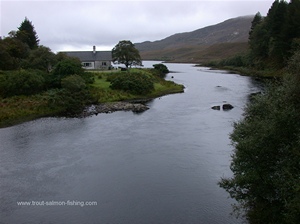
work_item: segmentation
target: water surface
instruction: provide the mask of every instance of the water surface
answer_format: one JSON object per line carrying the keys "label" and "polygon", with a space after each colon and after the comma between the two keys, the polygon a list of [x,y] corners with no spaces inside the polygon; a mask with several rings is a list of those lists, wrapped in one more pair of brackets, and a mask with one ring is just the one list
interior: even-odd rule
{"label": "water surface", "polygon": [[[153,224],[183,223],[194,224],[205,223],[216,224],[242,222],[230,216],[232,200],[228,198],[228,194],[216,184],[222,176],[232,176],[229,168],[232,149],[229,138],[233,122],[240,119],[249,94],[258,90],[258,85],[251,78],[198,67],[188,64],[166,64],[168,68],[177,73],[170,73],[167,78],[186,85],[185,93],[165,96],[149,102],[150,109],[140,115],[129,112],[118,112],[79,119],[53,118],[44,118],[0,130],[0,223],[68,223]],[[215,105],[221,105],[226,102],[231,103],[235,109],[228,111],[215,111],[210,108]],[[98,205],[84,205],[80,202],[94,202]],[[30,202],[32,205],[17,205],[21,202]],[[33,206],[32,201],[41,203]]]}

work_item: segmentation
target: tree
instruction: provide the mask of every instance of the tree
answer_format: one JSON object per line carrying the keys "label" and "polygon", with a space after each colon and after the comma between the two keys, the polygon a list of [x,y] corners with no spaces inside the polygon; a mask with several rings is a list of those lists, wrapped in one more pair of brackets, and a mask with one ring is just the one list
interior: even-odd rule
{"label": "tree", "polygon": [[259,11],[254,17],[251,23],[251,27],[249,33],[249,39],[250,41],[252,37],[251,36],[253,32],[253,31],[257,25],[261,23],[263,20],[262,16],[261,15]]}
{"label": "tree", "polygon": [[266,17],[262,19],[257,13],[252,22],[252,26],[249,35],[250,56],[252,59],[254,65],[264,65],[259,68],[266,67],[280,69],[284,67],[292,54],[292,50],[298,46],[297,38],[299,38],[299,25],[300,7],[299,0],[291,1],[289,5],[285,0],[275,0],[269,10]]}
{"label": "tree", "polygon": [[298,49],[300,49],[299,44],[300,43],[296,44],[298,42],[299,42],[300,32],[300,1],[298,0],[291,0],[288,6],[288,13],[287,31],[287,38],[288,42],[290,45],[292,52]]}
{"label": "tree", "polygon": [[287,42],[286,33],[287,27],[286,29],[287,20],[288,6],[287,2],[286,2],[282,0],[280,1],[275,1],[271,7],[268,13],[266,21],[268,26],[270,35],[269,50],[269,56],[273,61],[273,66],[275,67],[280,66],[278,67],[283,67],[283,63],[286,55],[289,49],[288,43]]}
{"label": "tree", "polygon": [[127,40],[122,40],[124,41],[120,41],[112,50],[112,54],[113,62],[116,63],[121,64],[125,64],[126,68],[130,67],[133,65],[140,65],[141,67],[142,63],[141,58],[138,50],[137,50],[132,42]]}
{"label": "tree", "polygon": [[268,57],[269,43],[270,37],[269,35],[265,20],[259,24],[257,24],[251,33],[251,36],[249,36],[249,46],[251,51],[250,52],[250,57],[252,62],[256,67],[261,68],[265,65],[264,60]]}
{"label": "tree", "polygon": [[16,33],[16,37],[24,43],[26,43],[29,47],[31,49],[37,48],[38,46],[39,40],[33,25],[31,24],[33,23],[26,18],[25,19],[21,24]]}

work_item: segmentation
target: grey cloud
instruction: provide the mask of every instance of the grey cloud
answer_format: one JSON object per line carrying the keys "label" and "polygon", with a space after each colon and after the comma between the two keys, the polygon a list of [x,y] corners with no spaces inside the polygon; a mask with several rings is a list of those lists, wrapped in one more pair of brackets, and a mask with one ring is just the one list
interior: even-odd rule
{"label": "grey cloud", "polygon": [[164,38],[175,33],[190,31],[218,23],[230,18],[245,15],[254,14],[258,11],[265,15],[273,0],[266,1],[25,1],[1,1],[1,20],[0,35],[4,36],[11,30],[16,30],[26,16],[32,21],[43,45],[48,46],[54,51],[71,49],[76,49],[80,50],[95,45],[99,46],[113,47],[119,40],[128,39],[134,42],[140,42],[148,40],[156,40]]}

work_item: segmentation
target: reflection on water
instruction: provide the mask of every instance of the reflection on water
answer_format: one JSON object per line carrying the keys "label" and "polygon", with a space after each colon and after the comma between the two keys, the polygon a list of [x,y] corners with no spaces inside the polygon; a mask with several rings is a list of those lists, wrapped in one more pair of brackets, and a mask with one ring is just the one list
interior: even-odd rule
{"label": "reflection on water", "polygon": [[[258,91],[258,87],[250,78],[232,74],[224,74],[186,64],[167,64],[170,70],[178,72],[170,74],[167,78],[186,85],[186,93],[164,96],[149,103],[150,110],[140,114],[134,114],[130,112],[118,112],[81,119],[45,118],[0,130],[0,202],[0,223],[155,223],[242,223],[230,216],[232,201],[224,190],[218,187],[217,183],[221,177],[232,175],[229,169],[231,149],[228,135],[232,130],[232,123],[240,118],[249,93]],[[231,103],[235,108],[230,111],[216,111],[209,109],[214,105],[220,105],[225,102]],[[97,205],[82,206],[72,202],[96,202]],[[32,205],[32,202],[52,202],[57,205]],[[18,205],[17,202],[31,202],[31,205]]]}

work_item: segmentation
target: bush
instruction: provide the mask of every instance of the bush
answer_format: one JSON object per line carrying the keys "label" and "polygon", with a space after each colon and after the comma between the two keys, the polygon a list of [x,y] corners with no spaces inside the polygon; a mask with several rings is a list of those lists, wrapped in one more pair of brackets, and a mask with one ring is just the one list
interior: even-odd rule
{"label": "bush", "polygon": [[61,76],[62,77],[66,77],[66,76],[75,74],[80,75],[84,73],[81,63],[78,58],[69,58],[71,57],[64,59],[55,65],[54,72],[53,70],[53,75]]}
{"label": "bush", "polygon": [[78,75],[71,75],[67,77],[63,79],[62,78],[61,84],[63,89],[64,88],[69,91],[73,92],[80,91],[86,88],[86,84],[82,77]]}
{"label": "bush", "polygon": [[46,92],[46,98],[48,102],[48,106],[51,108],[55,108],[55,109],[60,111],[62,113],[60,114],[71,116],[78,114],[83,110],[85,106],[91,103],[94,103],[95,101],[89,90],[85,89],[81,89],[80,91],[71,91],[70,89],[64,88],[62,89],[52,89]]}
{"label": "bush", "polygon": [[[73,58],[70,57],[66,58],[56,64],[54,69],[51,75],[51,78],[50,83],[51,87],[60,88],[61,86],[61,80],[66,77],[70,75],[79,75],[83,77],[84,73],[84,69],[83,69],[80,61],[78,60],[80,59],[74,58]],[[89,82],[93,82],[93,80],[88,81],[93,77],[87,75],[86,81]]]}
{"label": "bush", "polygon": [[133,71],[131,72],[121,73],[115,74],[110,76],[108,80],[111,82],[111,88],[113,89],[117,89],[126,91],[133,94],[139,94],[137,95],[150,93],[154,89],[154,85],[153,78],[149,74],[137,71],[137,72]]}
{"label": "bush", "polygon": [[168,72],[169,74],[169,71],[167,67],[168,66],[166,66],[163,64],[154,64],[153,66],[155,70],[157,70],[159,72],[159,76],[163,78],[165,77]]}
{"label": "bush", "polygon": [[45,86],[45,74],[42,72],[38,70],[20,70],[22,71],[17,71],[7,72],[0,74],[0,95],[3,97],[7,97],[17,95],[30,95],[38,93],[44,90]]}

